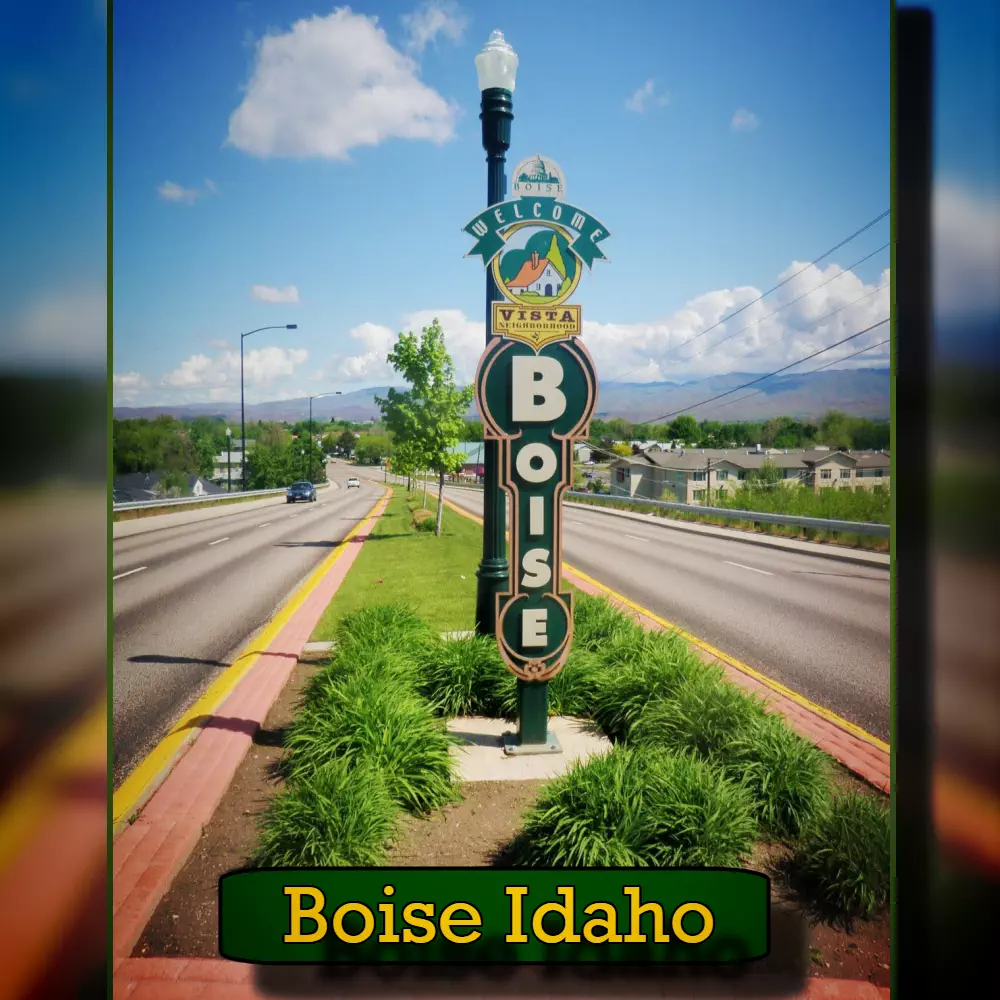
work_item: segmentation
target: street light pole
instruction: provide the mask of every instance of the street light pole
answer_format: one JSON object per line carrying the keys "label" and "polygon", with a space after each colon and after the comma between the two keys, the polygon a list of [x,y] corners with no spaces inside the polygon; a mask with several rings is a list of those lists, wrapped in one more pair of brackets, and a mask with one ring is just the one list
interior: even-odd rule
{"label": "street light pole", "polygon": [[[494,32],[475,60],[481,96],[482,145],[487,155],[487,207],[499,203],[504,199],[506,183],[504,169],[506,152],[510,145],[512,114],[512,97],[519,58],[498,30]],[[506,554],[506,495],[499,489],[499,441],[485,442],[484,483],[483,554],[477,572],[476,631],[481,635],[496,635],[496,593],[508,587],[509,569]],[[490,343],[492,336],[492,303],[501,298],[491,271],[486,269],[486,344]]]}
{"label": "street light pole", "polygon": [[246,337],[263,331],[283,329],[290,330],[297,329],[297,324],[287,324],[283,326],[268,326],[249,331],[240,335],[240,379],[241,401],[241,476],[240,483],[242,492],[246,491],[245,470],[246,447],[245,426],[244,391],[244,352],[243,343]]}
{"label": "street light pole", "polygon": [[231,430],[228,426],[226,429],[227,445],[227,457],[226,461],[227,465],[227,493],[231,492]]}
{"label": "street light pole", "polygon": [[314,399],[332,395],[340,395],[342,391],[331,391],[314,395],[309,398],[309,462],[308,477],[311,482],[312,476],[313,435],[313,420],[312,405]]}

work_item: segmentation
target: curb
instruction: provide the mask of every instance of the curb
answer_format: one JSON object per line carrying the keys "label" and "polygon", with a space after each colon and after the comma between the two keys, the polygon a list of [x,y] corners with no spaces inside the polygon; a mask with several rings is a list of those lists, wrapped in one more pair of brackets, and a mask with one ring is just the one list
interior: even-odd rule
{"label": "curb", "polygon": [[[353,533],[338,550],[343,555],[325,569],[325,573],[247,671],[243,673],[227,696],[199,723],[185,753],[174,760],[165,779],[114,843],[112,884],[113,956],[126,959],[174,878],[189,857],[234,776],[256,733],[287,681],[324,610],[340,586],[392,493],[388,490]],[[183,996],[201,996],[188,990]]]}
{"label": "curb", "polygon": [[[114,1000],[151,1000],[261,1000],[275,995],[273,991],[263,992],[255,985],[255,966],[221,959],[146,958],[142,959],[129,958],[118,961],[114,973]],[[784,994],[788,1000],[889,1000],[890,990],[862,980],[809,978],[801,991],[791,995]],[[401,992],[399,982],[385,986],[383,995],[396,997],[423,996],[427,994]],[[292,1000],[294,993],[283,994],[288,1000]],[[566,994],[566,1000],[571,1000],[572,994]],[[766,979],[762,976],[762,985],[766,985]]]}
{"label": "curb", "polygon": [[[863,780],[885,794],[890,794],[890,763],[889,748],[859,728],[799,696],[704,642],[665,621],[590,577],[563,563],[563,576],[586,593],[605,597],[622,610],[636,618],[643,627],[652,630],[674,630],[680,632],[699,652],[703,659],[718,663],[732,681],[757,694],[774,710],[780,712],[794,729]],[[451,510],[478,523],[482,523],[480,518],[445,499]]]}

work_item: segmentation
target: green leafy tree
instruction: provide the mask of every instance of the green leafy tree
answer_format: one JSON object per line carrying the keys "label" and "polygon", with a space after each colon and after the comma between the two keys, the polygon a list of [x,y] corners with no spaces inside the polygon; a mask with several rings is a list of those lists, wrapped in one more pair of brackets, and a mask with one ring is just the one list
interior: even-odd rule
{"label": "green leafy tree", "polygon": [[697,441],[699,434],[698,424],[694,417],[688,414],[684,414],[673,419],[668,428],[668,436],[673,440],[689,443]]}
{"label": "green leafy tree", "polygon": [[353,455],[359,439],[349,430],[344,430],[337,439],[335,448],[338,453],[347,456]]}
{"label": "green leafy tree", "polygon": [[622,442],[611,444],[610,451],[615,455],[621,457],[629,457],[633,452],[631,446]]}
{"label": "green leafy tree", "polygon": [[444,476],[460,470],[463,458],[455,452],[465,427],[464,417],[474,397],[475,386],[458,387],[455,380],[454,364],[447,351],[439,321],[435,319],[422,332],[419,338],[412,332],[401,333],[387,361],[409,386],[406,390],[389,389],[387,398],[375,397],[386,425],[401,447],[411,446],[423,465],[438,475],[439,494],[435,534],[440,535],[443,516],[443,498]]}

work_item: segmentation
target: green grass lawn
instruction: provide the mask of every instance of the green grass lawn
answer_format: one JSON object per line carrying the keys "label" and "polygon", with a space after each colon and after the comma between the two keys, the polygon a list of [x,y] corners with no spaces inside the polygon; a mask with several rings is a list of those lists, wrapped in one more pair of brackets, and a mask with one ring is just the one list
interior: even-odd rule
{"label": "green grass lawn", "polygon": [[[313,635],[315,642],[332,640],[336,625],[345,614],[368,605],[401,602],[412,606],[434,629],[442,631],[472,630],[475,623],[476,568],[481,557],[482,535],[480,525],[445,508],[442,536],[414,529],[405,489],[397,487],[385,512],[379,519],[340,589],[326,610]],[[437,499],[428,494],[428,507],[435,509]],[[422,492],[414,495],[419,502]]]}

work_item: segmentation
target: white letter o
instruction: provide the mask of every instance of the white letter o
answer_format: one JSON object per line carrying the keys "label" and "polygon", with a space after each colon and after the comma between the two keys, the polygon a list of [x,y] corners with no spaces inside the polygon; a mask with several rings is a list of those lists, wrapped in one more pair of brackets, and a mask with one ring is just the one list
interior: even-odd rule
{"label": "white letter o", "polygon": [[[534,443],[523,446],[518,453],[515,464],[517,472],[528,483],[541,483],[551,478],[557,470],[557,458],[553,449],[548,445],[541,443]],[[541,459],[542,464],[539,469],[534,469],[531,464],[532,459]]]}

